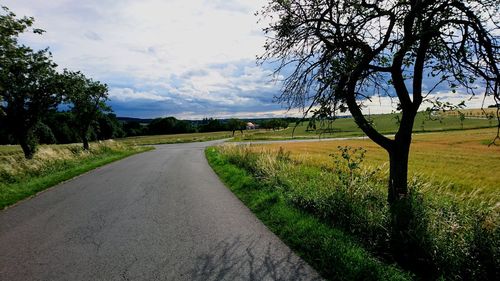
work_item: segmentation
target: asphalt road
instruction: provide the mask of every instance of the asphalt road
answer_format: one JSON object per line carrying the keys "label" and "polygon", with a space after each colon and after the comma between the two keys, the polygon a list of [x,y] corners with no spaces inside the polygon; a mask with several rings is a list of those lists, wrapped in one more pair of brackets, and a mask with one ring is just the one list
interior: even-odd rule
{"label": "asphalt road", "polygon": [[0,280],[229,280],[319,280],[317,273],[298,257],[260,222],[220,181],[206,162],[203,148],[216,142],[156,146],[156,150],[136,155],[100,168],[57,186],[33,198],[0,212]]}

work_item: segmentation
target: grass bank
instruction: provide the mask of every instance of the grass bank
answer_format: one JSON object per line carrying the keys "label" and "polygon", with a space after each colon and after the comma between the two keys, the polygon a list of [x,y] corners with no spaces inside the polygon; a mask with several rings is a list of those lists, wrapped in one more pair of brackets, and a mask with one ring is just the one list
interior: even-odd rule
{"label": "grass bank", "polygon": [[98,167],[124,158],[137,153],[152,149],[149,147],[134,147],[111,141],[106,141],[101,143],[92,143],[90,151],[83,151],[80,144],[68,145],[59,145],[41,146],[35,156],[33,160],[26,160],[21,152],[13,147],[0,147],[0,150],[6,153],[0,153],[0,209],[4,208],[54,185]]}
{"label": "grass bank", "polygon": [[[393,243],[390,222],[391,215],[386,200],[387,169],[383,166],[375,168],[351,165],[363,159],[358,152],[347,149],[347,158],[331,151],[334,156],[330,158],[331,165],[322,165],[307,157],[292,156],[290,152],[283,148],[275,150],[262,146],[224,145],[207,151],[208,158],[220,176],[241,199],[273,230],[317,268],[331,279],[342,279],[334,268],[345,268],[345,263],[356,270],[368,267],[361,259],[354,259],[348,254],[328,259],[328,255],[336,255],[339,250],[328,248],[329,242],[336,247],[351,247],[356,244],[357,253],[363,251],[364,259],[373,260],[377,268],[383,268],[397,261],[402,267],[416,275],[417,279],[430,280],[434,279],[455,280],[494,280],[499,273],[500,251],[500,206],[497,202],[498,197],[486,197],[470,192],[468,196],[447,189],[422,177],[414,177],[410,183],[410,197],[406,211],[411,223],[405,241],[398,241],[397,246]],[[399,251],[401,244],[405,246],[406,260],[400,260],[392,254]],[[377,275],[378,270],[368,270],[372,279],[385,280],[389,277]],[[281,209],[290,210],[294,215],[281,214]],[[328,232],[344,233],[338,237]],[[385,269],[384,272],[399,272],[396,277],[402,272]],[[242,175],[253,179],[240,179],[238,175]],[[295,217],[308,217],[303,221]],[[305,232],[303,227],[309,227]]]}
{"label": "grass bank", "polygon": [[403,271],[392,265],[384,263],[365,250],[361,244],[345,232],[322,221],[317,217],[289,203],[284,193],[268,182],[259,180],[256,175],[238,165],[231,162],[227,155],[216,148],[207,148],[206,155],[209,163],[223,181],[258,217],[266,225],[297,253],[326,278],[333,280],[411,280],[411,274]]}

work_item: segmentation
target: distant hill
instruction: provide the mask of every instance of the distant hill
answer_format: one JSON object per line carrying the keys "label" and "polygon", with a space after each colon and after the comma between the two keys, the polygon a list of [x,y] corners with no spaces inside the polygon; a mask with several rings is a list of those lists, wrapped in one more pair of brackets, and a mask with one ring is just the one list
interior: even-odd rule
{"label": "distant hill", "polygon": [[140,118],[124,117],[117,117],[118,120],[123,123],[128,122],[137,122],[143,124],[148,124],[154,119],[144,119]]}

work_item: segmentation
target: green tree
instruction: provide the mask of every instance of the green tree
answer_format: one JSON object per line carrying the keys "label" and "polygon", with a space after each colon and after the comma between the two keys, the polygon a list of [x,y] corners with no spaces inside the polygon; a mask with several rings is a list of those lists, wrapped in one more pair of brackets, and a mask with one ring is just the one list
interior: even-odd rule
{"label": "green tree", "polygon": [[65,70],[62,75],[62,79],[64,86],[64,96],[65,102],[69,104],[72,113],[75,120],[75,125],[82,142],[84,150],[89,150],[89,135],[92,123],[96,121],[100,113],[105,111],[109,111],[109,107],[105,103],[108,98],[108,90],[107,85],[86,77],[80,72],[73,72]]}
{"label": "green tree", "polygon": [[242,135],[245,128],[245,122],[241,121],[240,119],[232,118],[228,120],[227,127],[229,131],[232,131],[232,135],[234,138],[235,131],[240,131]]}
{"label": "green tree", "polygon": [[0,16],[0,96],[2,101],[0,105],[0,111],[5,114],[9,130],[15,137],[21,146],[27,159],[31,159],[36,151],[37,139],[34,131],[42,116],[51,108],[55,107],[60,101],[59,91],[60,87],[58,76],[55,70],[56,64],[52,62],[51,55],[47,49],[36,51],[18,43],[18,36],[29,30],[40,35],[43,31],[31,28],[34,18],[19,18],[6,7],[2,7],[3,12]]}
{"label": "green tree", "polygon": [[[438,85],[447,83],[453,92],[457,90],[471,94],[476,93],[478,84],[499,103],[500,99],[500,25],[500,6],[498,0],[327,0],[269,0],[269,4],[262,9],[262,15],[269,24],[265,31],[267,35],[264,54],[260,58],[261,62],[279,62],[276,71],[287,75],[283,87],[283,93],[276,99],[292,107],[302,108],[305,113],[317,107],[327,107],[334,111],[346,105],[357,124],[369,138],[387,151],[390,161],[390,170],[388,188],[388,199],[393,216],[394,239],[404,238],[409,223],[408,182],[408,161],[414,121],[421,104]],[[398,130],[394,138],[389,138],[381,134],[369,121],[362,111],[364,101],[377,94],[383,96],[390,96],[397,101],[398,109],[402,114]],[[423,86],[426,75],[435,83],[429,87]],[[409,256],[402,245],[401,256],[404,260]]]}

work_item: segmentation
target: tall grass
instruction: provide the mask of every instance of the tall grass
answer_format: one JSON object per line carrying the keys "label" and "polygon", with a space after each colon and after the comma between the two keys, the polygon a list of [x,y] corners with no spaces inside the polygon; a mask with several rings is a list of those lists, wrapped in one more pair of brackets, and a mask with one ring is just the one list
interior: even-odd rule
{"label": "tall grass", "polygon": [[[335,165],[327,167],[308,164],[307,159],[293,158],[283,150],[271,150],[246,146],[235,146],[225,145],[218,149],[228,162],[245,169],[267,185],[271,186],[290,204],[312,214],[330,225],[344,229],[353,235],[370,251],[390,262],[395,260],[393,253],[397,250],[391,242],[390,211],[386,199],[386,168],[372,169],[363,168],[355,170],[352,176],[348,174],[349,168],[341,161],[335,161]],[[406,240],[397,244],[406,246],[407,261],[400,264],[425,279],[442,278],[448,280],[472,279],[495,280],[499,273],[500,251],[500,206],[493,200],[483,200],[471,193],[466,196],[448,192],[446,188],[427,181],[420,177],[414,177],[410,182],[410,198],[405,209],[411,221],[409,231],[404,236]]]}
{"label": "tall grass", "polygon": [[106,141],[98,143],[92,143],[89,151],[84,151],[80,144],[41,146],[35,155],[33,159],[27,160],[21,152],[15,153],[14,152],[0,156],[0,209],[32,195],[46,188],[97,167],[133,154],[150,149],[147,147],[134,147],[113,141]]}

